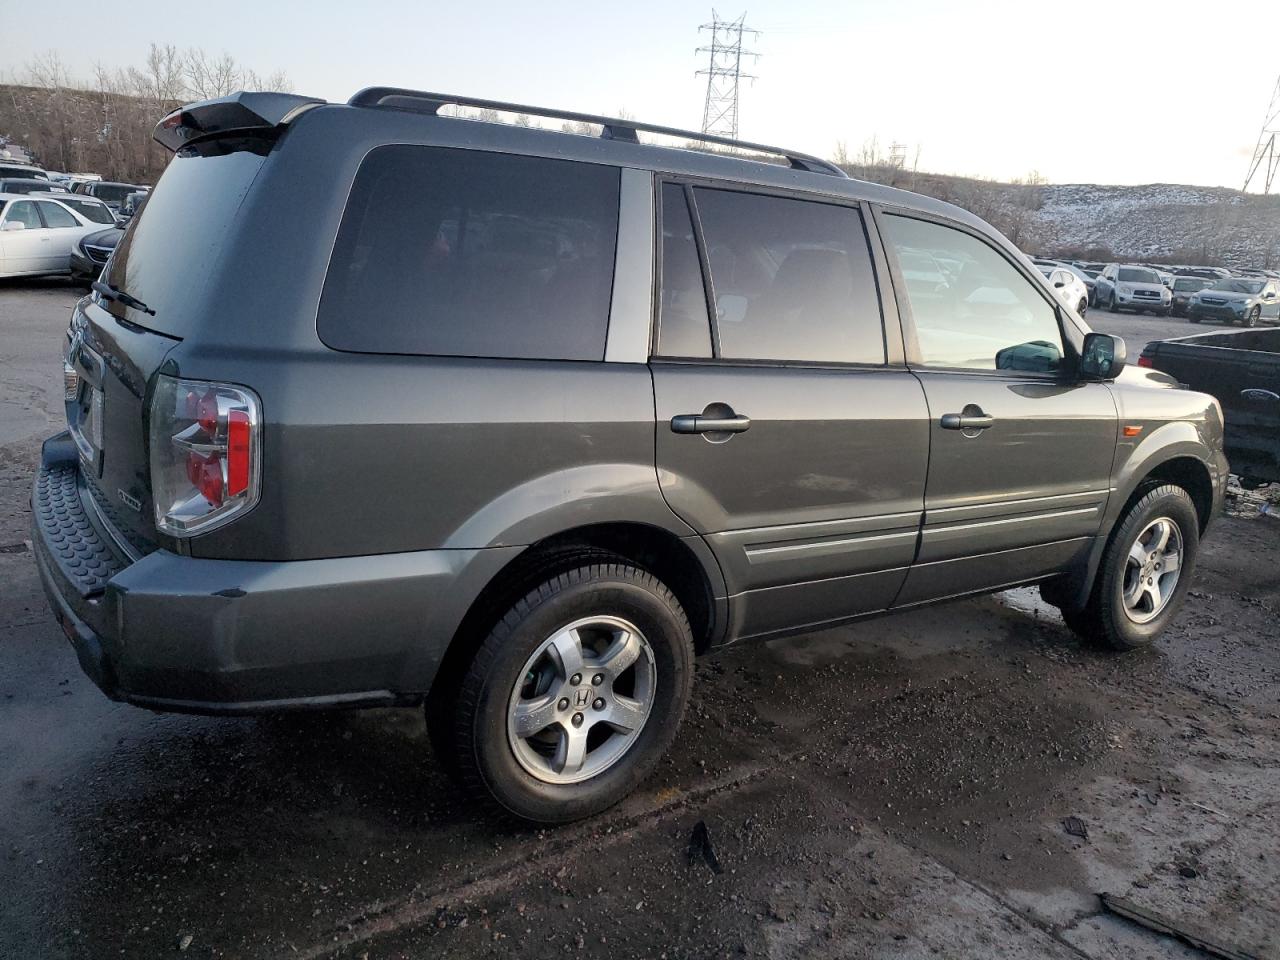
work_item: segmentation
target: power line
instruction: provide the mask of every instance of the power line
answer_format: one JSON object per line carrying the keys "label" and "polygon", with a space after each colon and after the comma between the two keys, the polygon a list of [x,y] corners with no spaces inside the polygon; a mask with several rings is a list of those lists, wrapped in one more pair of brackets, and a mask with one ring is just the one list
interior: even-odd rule
{"label": "power line", "polygon": [[1247,191],[1255,176],[1262,172],[1263,194],[1269,194],[1277,173],[1280,169],[1280,77],[1274,88],[1245,182],[1243,189]]}
{"label": "power line", "polygon": [[695,74],[708,77],[701,132],[737,139],[739,126],[739,84],[742,79],[755,80],[755,75],[742,73],[742,57],[758,58],[758,54],[743,48],[744,34],[750,37],[760,35],[758,31],[745,26],[745,12],[734,20],[722,20],[713,8],[713,21],[699,26],[699,33],[710,31],[710,45],[697,48],[696,53],[709,55],[708,66]]}

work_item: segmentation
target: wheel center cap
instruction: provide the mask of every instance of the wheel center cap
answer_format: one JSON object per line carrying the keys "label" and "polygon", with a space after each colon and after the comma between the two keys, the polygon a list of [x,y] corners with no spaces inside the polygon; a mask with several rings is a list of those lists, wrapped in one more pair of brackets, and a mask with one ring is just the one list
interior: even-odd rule
{"label": "wheel center cap", "polygon": [[576,709],[583,709],[589,704],[591,697],[591,688],[583,686],[576,689],[573,694],[573,704]]}

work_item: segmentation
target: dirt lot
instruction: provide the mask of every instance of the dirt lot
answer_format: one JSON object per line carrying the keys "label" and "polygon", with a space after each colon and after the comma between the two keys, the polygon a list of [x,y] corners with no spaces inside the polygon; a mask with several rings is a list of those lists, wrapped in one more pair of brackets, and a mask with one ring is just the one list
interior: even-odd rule
{"label": "dirt lot", "polygon": [[[733,648],[699,662],[695,695],[683,732],[661,770],[619,810],[552,832],[503,828],[478,818],[435,766],[416,710],[231,720],[162,716],[107,702],[84,677],[48,611],[27,549],[28,490],[40,440],[60,419],[58,344],[76,290],[51,282],[0,285],[0,892],[0,957],[732,957],[1166,958],[1200,955],[1101,912],[1097,894],[1109,891],[1254,956],[1280,957],[1280,519],[1258,515],[1258,499],[1243,499],[1210,535],[1181,620],[1152,650],[1121,657],[1082,649],[1032,591],[1017,591],[781,641]],[[1186,332],[1186,323],[1099,315],[1090,321],[1134,340]],[[706,824],[711,848],[689,848],[696,824]]]}

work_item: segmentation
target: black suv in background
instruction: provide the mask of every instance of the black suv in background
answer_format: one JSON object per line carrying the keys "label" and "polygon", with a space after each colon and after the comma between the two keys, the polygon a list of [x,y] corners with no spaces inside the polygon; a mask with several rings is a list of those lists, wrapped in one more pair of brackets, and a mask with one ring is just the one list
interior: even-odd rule
{"label": "black suv in background", "polygon": [[[175,110],[155,134],[176,155],[69,325],[65,366],[68,430],[46,442],[33,494],[36,556],[53,607],[85,670],[109,696],[152,709],[235,714],[301,708],[423,704],[440,759],[496,810],[536,822],[560,822],[602,810],[642,780],[675,738],[691,690],[693,656],[732,641],[805,631],[944,599],[1034,582],[1083,638],[1121,649],[1149,643],[1176,613],[1227,478],[1219,405],[1158,373],[1125,365],[1123,340],[1090,332],[1010,243],[975,216],[936,200],[847,178],[836,166],[806,155],[627,121],[376,87],[341,105],[277,94],[240,94]],[[439,115],[453,105],[595,123],[602,135],[589,137]],[[639,134],[731,147],[734,156],[639,143]]]}

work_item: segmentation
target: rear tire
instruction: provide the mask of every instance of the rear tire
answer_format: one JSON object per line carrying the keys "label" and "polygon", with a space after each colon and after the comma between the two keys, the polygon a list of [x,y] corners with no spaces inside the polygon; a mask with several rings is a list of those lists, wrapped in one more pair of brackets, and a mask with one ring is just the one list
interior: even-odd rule
{"label": "rear tire", "polygon": [[691,692],[694,644],[686,615],[670,590],[653,575],[620,558],[604,562],[587,562],[545,580],[515,603],[489,633],[464,672],[453,708],[452,738],[458,779],[483,803],[499,815],[540,824],[565,823],[598,813],[622,799],[652,771],[675,737]]}
{"label": "rear tire", "polygon": [[1184,488],[1170,484],[1151,484],[1128,506],[1110,535],[1088,600],[1083,610],[1062,609],[1067,626],[1089,644],[1124,652],[1151,644],[1177,613],[1194,572],[1199,540],[1199,519],[1192,499]]}
{"label": "rear tire", "polygon": [[1080,300],[1077,306],[1077,311],[1080,317],[1085,317],[1089,306],[1087,298]]}

